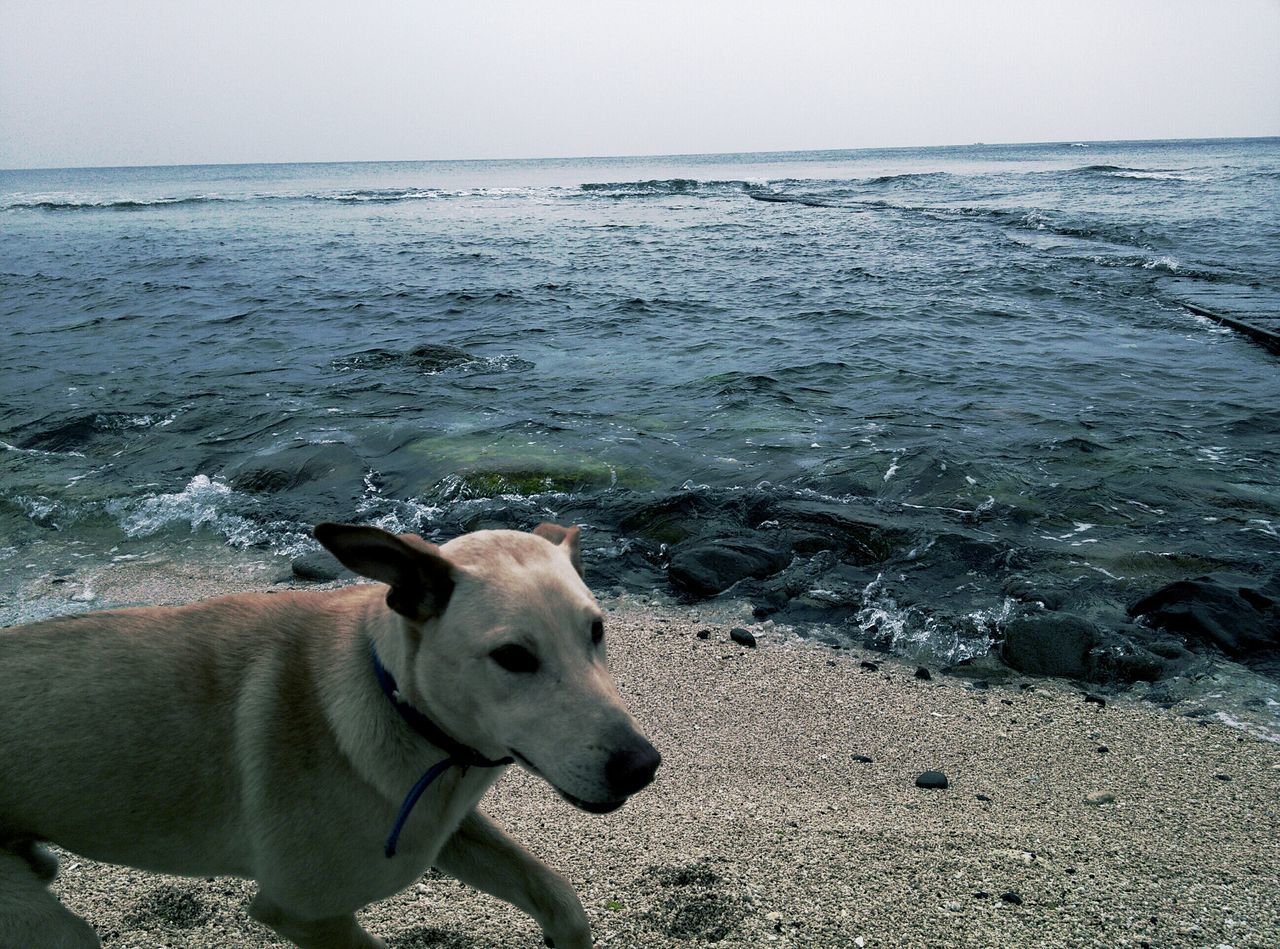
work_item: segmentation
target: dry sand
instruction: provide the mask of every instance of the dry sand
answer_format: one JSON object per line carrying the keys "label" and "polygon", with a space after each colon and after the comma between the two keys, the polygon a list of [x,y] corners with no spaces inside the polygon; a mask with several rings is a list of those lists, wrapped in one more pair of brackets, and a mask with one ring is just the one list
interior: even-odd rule
{"label": "dry sand", "polygon": [[[512,769],[486,799],[484,808],[576,885],[602,945],[978,946],[1280,946],[1280,748],[1216,724],[1205,724],[1140,704],[1092,704],[1067,683],[1037,679],[980,690],[959,679],[916,680],[913,667],[877,656],[832,652],[765,629],[755,651],[728,642],[728,627],[691,610],[631,602],[614,604],[608,635],[612,665],[624,695],[666,758],[656,784],[611,816],[579,814],[538,781]],[[283,946],[243,913],[252,884],[236,880],[182,880],[100,865],[65,854],[56,888],[69,907],[88,918],[110,947]],[[542,944],[536,925],[517,910],[431,874],[406,892],[367,909],[362,921],[394,947],[530,947]],[[169,602],[268,584],[271,571],[230,564],[216,568],[151,562],[124,565],[95,581],[95,600]],[[947,773],[948,790],[920,790],[914,779],[929,768]],[[1095,791],[1115,797],[1110,803],[1088,803]],[[877,672],[861,669],[863,658],[879,663]]]}

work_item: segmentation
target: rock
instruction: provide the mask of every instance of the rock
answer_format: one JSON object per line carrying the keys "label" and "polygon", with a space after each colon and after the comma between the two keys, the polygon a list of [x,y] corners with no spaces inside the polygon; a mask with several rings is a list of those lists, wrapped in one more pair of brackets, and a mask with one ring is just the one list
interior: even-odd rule
{"label": "rock", "polygon": [[863,660],[860,664],[860,670],[867,672],[877,672],[879,669],[879,665],[874,662]]}
{"label": "rock", "polygon": [[292,577],[307,582],[329,582],[341,579],[355,579],[356,575],[347,569],[326,550],[319,550],[300,555],[291,562]]}
{"label": "rock", "polygon": [[731,640],[744,647],[753,649],[757,648],[757,643],[756,639],[752,633],[744,628],[736,627],[730,630],[730,636]]}
{"label": "rock", "polygon": [[1007,623],[1002,653],[1005,661],[1011,667],[1027,674],[1082,678],[1089,674],[1089,651],[1099,644],[1101,636],[1096,626],[1083,618],[1067,613],[1049,613],[1016,618]]}
{"label": "rock", "polygon": [[696,634],[698,639],[705,640],[709,639],[711,634],[711,630],[707,629],[701,629]]}
{"label": "rock", "polygon": [[991,798],[984,794],[979,793],[974,795],[977,801],[984,802],[990,802]]}
{"label": "rock", "polygon": [[229,484],[236,490],[251,494],[277,493],[293,489],[304,484],[313,484],[320,488],[341,489],[345,492],[356,492],[363,483],[365,467],[361,459],[346,445],[338,443],[325,444],[301,444],[249,459],[230,471]]}
{"label": "rock", "polygon": [[1089,703],[1096,704],[1101,707],[1105,707],[1106,701],[1104,698],[1094,693],[1086,693],[1084,696],[1085,703]]}
{"label": "rock", "polygon": [[1115,802],[1115,796],[1112,792],[1094,791],[1085,796],[1085,802],[1091,805],[1098,806]]}
{"label": "rock", "polygon": [[679,591],[698,597],[712,597],[724,591],[745,578],[762,579],[780,571],[791,561],[790,551],[771,548],[765,542],[774,540],[764,533],[760,538],[746,537],[705,540],[694,539],[677,545],[672,550],[668,568],[668,579]]}
{"label": "rock", "polygon": [[932,676],[928,668],[922,667],[918,667],[913,677],[919,680],[926,681],[931,681]]}
{"label": "rock", "polygon": [[915,782],[916,786],[923,789],[945,789],[949,787],[949,783],[945,774],[939,771],[926,771],[919,775]]}
{"label": "rock", "polygon": [[1007,891],[1001,894],[1001,900],[1012,905],[1023,905],[1023,900],[1017,892],[1013,891]]}
{"label": "rock", "polygon": [[976,690],[988,690],[990,687],[989,681],[982,679],[972,680],[970,684],[970,688]]}
{"label": "rock", "polygon": [[1176,581],[1131,604],[1127,610],[1131,617],[1145,616],[1150,625],[1175,633],[1194,645],[1211,645],[1238,662],[1280,659],[1280,573],[1262,587],[1238,577],[1220,574]]}
{"label": "rock", "polygon": [[1228,774],[1222,773],[1217,773],[1213,775],[1215,779],[1225,782],[1228,782],[1232,780],[1232,776]]}
{"label": "rock", "polygon": [[872,763],[872,759],[867,756],[859,754],[853,755],[851,760],[856,763]]}
{"label": "rock", "polygon": [[1104,745],[1101,745],[1097,747],[1096,751],[1101,754],[1109,753],[1110,750],[1108,746]]}

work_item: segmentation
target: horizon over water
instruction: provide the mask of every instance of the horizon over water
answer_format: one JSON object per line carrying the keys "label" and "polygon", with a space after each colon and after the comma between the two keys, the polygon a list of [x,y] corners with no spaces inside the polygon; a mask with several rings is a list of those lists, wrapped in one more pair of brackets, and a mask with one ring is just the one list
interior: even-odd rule
{"label": "horizon over water", "polygon": [[[351,518],[440,540],[479,526],[529,527],[543,519],[582,522],[590,583],[600,592],[673,593],[669,568],[713,541],[762,560],[726,597],[832,644],[869,643],[938,664],[983,656],[1012,619],[1058,608],[1132,639],[1126,604],[1174,580],[1213,572],[1264,583],[1280,559],[1280,364],[1273,355],[1175,304],[1170,277],[1280,293],[1280,138],[966,146],[648,157],[121,167],[0,171],[0,367],[0,622],[12,622],[58,570],[86,578],[124,558],[238,548],[286,559],[311,549],[310,523]],[[1273,678],[1220,662],[1194,698],[1273,737],[1280,734],[1280,695]]]}

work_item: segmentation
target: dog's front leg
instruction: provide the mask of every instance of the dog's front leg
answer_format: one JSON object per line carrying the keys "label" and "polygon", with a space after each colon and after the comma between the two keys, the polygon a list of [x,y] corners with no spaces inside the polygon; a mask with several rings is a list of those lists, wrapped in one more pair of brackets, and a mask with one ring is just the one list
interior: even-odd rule
{"label": "dog's front leg", "polygon": [[482,813],[473,809],[437,856],[436,866],[445,873],[516,906],[532,916],[540,925],[547,943],[559,949],[591,949],[592,942],[590,926],[580,900],[564,878],[531,854]]}

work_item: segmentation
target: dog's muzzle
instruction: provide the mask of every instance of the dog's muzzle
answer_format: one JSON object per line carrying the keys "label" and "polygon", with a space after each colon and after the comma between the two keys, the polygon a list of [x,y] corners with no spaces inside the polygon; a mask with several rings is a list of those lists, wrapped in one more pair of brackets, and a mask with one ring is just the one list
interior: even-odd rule
{"label": "dog's muzzle", "polygon": [[621,807],[631,796],[651,783],[662,760],[660,753],[645,739],[641,738],[627,748],[617,750],[612,753],[605,765],[605,779],[608,795],[607,800],[593,801],[573,795],[549,780],[543,772],[518,751],[512,749],[511,754],[529,770],[548,781],[560,796],[577,808],[591,813],[602,814],[611,812]]}

